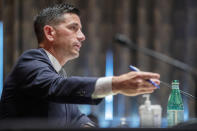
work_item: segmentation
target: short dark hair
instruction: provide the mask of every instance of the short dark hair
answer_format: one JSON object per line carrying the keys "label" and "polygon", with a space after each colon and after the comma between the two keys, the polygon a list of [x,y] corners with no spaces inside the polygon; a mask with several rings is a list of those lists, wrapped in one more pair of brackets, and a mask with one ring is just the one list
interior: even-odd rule
{"label": "short dark hair", "polygon": [[38,42],[39,43],[43,41],[44,39],[44,33],[43,29],[45,25],[54,25],[58,24],[62,21],[61,16],[65,14],[66,13],[73,13],[78,15],[78,16],[80,15],[80,11],[72,5],[64,3],[60,4],[57,4],[53,6],[43,9],[36,17],[35,15],[34,22],[34,29]]}

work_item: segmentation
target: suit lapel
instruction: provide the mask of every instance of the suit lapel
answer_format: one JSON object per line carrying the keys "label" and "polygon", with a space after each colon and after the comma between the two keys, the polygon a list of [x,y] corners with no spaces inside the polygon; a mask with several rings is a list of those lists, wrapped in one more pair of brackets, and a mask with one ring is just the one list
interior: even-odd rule
{"label": "suit lapel", "polygon": [[58,73],[54,68],[48,56],[44,50],[43,48],[38,48],[38,50],[42,53],[44,57],[47,61],[47,62],[50,66],[50,68],[51,66],[53,70],[57,73]]}

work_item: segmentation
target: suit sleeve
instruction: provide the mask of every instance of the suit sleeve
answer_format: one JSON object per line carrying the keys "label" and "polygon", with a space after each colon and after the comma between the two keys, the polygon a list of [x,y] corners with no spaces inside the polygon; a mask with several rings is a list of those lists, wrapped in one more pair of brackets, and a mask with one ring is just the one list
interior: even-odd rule
{"label": "suit sleeve", "polygon": [[94,122],[89,119],[91,118],[88,118],[85,114],[81,113],[79,109],[78,110],[78,106],[74,104],[70,104],[71,109],[70,107],[71,118],[71,122],[70,126],[73,127],[84,127],[84,125],[88,124],[92,124],[90,125],[94,127],[98,126],[96,122],[95,124]]}
{"label": "suit sleeve", "polygon": [[10,79],[15,79],[15,82],[17,82],[19,86],[18,89],[20,91],[27,95],[43,99],[50,101],[62,103],[87,104],[97,104],[102,100],[100,99],[92,99],[91,95],[94,91],[97,78],[83,77],[75,77],[65,78],[61,76],[50,66],[46,63],[41,60],[23,59],[21,59],[16,66],[15,69],[10,76]]}

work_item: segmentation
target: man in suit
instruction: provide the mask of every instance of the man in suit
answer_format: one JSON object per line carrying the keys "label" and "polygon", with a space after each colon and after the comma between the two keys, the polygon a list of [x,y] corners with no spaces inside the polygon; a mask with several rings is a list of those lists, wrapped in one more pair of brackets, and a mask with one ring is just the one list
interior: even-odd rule
{"label": "man in suit", "polygon": [[147,72],[130,72],[119,76],[95,78],[89,77],[66,77],[65,71],[62,68],[65,63],[79,56],[79,52],[85,37],[81,30],[82,28],[79,15],[79,10],[72,6],[67,4],[62,4],[49,7],[43,10],[35,17],[34,26],[35,32],[38,40],[39,48],[26,51],[20,57],[5,81],[1,100],[0,119],[26,119],[24,120],[32,119],[46,119],[51,124],[62,127],[94,127],[95,125],[89,118],[80,112],[76,105],[77,104],[98,104],[104,96],[118,94],[118,93],[129,96],[133,96],[146,93],[152,93],[156,88],[145,80],[147,79],[151,79],[158,84],[160,83],[159,78],[159,74]]}

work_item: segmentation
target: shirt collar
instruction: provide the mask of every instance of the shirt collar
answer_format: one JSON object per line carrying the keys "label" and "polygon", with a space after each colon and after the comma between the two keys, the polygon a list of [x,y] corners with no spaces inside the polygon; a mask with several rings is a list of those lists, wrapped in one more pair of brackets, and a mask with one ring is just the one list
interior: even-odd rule
{"label": "shirt collar", "polygon": [[52,65],[57,72],[59,72],[60,71],[62,67],[58,61],[51,53],[44,49],[43,49],[46,53],[49,58],[49,59],[52,64]]}

